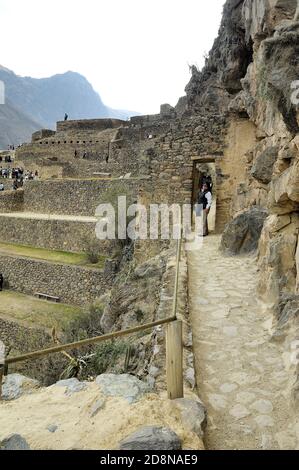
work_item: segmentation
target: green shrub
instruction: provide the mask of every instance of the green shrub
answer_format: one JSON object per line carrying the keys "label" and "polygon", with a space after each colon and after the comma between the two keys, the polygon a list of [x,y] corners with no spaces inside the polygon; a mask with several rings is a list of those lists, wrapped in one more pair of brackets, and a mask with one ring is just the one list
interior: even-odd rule
{"label": "green shrub", "polygon": [[93,264],[97,264],[100,260],[101,254],[100,249],[100,245],[98,240],[88,240],[84,242],[86,246],[85,250],[87,259],[89,263]]}
{"label": "green shrub", "polygon": [[108,369],[115,368],[119,360],[126,352],[128,348],[128,343],[124,341],[110,341],[100,344],[96,349],[95,354],[91,361],[90,365],[95,373],[97,375],[105,373]]}
{"label": "green shrub", "polygon": [[135,312],[136,318],[138,322],[141,322],[143,320],[144,316],[144,312],[140,309],[138,308]]}

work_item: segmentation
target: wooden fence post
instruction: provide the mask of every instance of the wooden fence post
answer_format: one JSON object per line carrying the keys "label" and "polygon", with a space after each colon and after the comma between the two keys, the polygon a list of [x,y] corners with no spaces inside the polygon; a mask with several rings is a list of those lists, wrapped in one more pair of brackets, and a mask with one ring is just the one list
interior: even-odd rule
{"label": "wooden fence post", "polygon": [[172,400],[179,398],[183,398],[184,395],[183,390],[183,350],[182,327],[182,321],[175,321],[168,324],[166,328],[166,365],[167,387],[168,398]]}
{"label": "wooden fence post", "polygon": [[2,399],[2,385],[4,374],[4,365],[3,367],[0,363],[0,402]]}

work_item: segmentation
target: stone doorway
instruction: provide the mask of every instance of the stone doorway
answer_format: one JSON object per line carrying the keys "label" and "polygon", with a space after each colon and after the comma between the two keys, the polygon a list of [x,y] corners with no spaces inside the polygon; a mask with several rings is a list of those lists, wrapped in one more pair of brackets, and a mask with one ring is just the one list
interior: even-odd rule
{"label": "stone doorway", "polygon": [[209,216],[209,231],[215,231],[216,221],[217,192],[216,181],[216,168],[215,161],[211,159],[207,161],[202,161],[198,160],[193,162],[193,180],[192,199],[192,203],[193,207],[198,201],[198,195],[203,183],[206,178],[209,178],[211,183],[211,190],[213,198],[213,202]]}

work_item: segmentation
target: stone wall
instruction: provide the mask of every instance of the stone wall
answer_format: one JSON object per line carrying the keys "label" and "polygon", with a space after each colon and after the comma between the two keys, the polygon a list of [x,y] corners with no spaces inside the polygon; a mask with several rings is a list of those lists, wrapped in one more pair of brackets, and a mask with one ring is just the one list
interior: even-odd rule
{"label": "stone wall", "polygon": [[[195,388],[195,377],[192,333],[189,314],[188,283],[187,254],[182,246],[179,274],[177,313],[177,317],[183,324],[183,360],[184,382],[185,387],[190,390]],[[166,269],[163,276],[160,294],[160,301],[156,315],[156,319],[161,319],[173,316],[173,298],[175,281],[176,267],[176,249],[174,248],[175,242],[172,249],[169,252]],[[159,369],[159,374],[156,378],[156,385],[158,389],[165,389],[166,367],[166,345],[165,328],[156,328],[156,343],[154,348],[154,352],[149,370],[150,372],[153,367]]]}
{"label": "stone wall", "polygon": [[8,284],[9,289],[31,295],[39,292],[55,296],[60,298],[61,302],[69,304],[84,305],[91,303],[97,298],[104,294],[106,290],[110,287],[112,280],[103,270],[60,264],[56,264],[44,261],[40,261],[27,258],[0,255],[0,271],[3,275],[5,280]]}
{"label": "stone wall", "polygon": [[253,123],[247,119],[243,119],[231,117],[228,132],[226,138],[226,146],[223,157],[219,160],[216,160],[217,184],[217,211],[216,226],[218,232],[222,232],[226,223],[237,213],[237,207],[240,198],[237,190],[245,185],[248,179],[247,168],[247,153],[251,151],[256,144],[256,128]]}
{"label": "stone wall", "polygon": [[76,159],[82,159],[84,154],[86,154],[86,159],[98,161],[98,162],[105,161],[107,156],[109,155],[109,144],[115,138],[117,131],[111,129],[98,135],[94,135],[93,133],[71,135],[57,134],[32,143],[24,144],[16,151],[16,161],[19,162],[20,160],[31,161],[35,158],[42,158],[45,164],[48,161],[57,161],[61,162],[66,161],[76,162]]}
{"label": "stone wall", "polygon": [[[12,217],[11,215],[8,217],[0,216],[0,242],[13,243],[32,246],[40,248],[76,252],[83,252],[88,251],[90,244],[97,241],[95,232],[96,222],[89,222],[62,220],[53,220],[37,218]],[[113,242],[98,240],[101,253],[105,255],[111,255],[113,250]]]}
{"label": "stone wall", "polygon": [[24,210],[30,212],[70,215],[94,216],[97,208],[99,204],[109,202],[115,204],[118,196],[125,195],[134,197],[137,193],[140,181],[132,179],[128,180],[110,179],[102,180],[65,180],[31,181],[25,184]]}
{"label": "stone wall", "polygon": [[117,119],[86,119],[82,120],[77,120],[61,121],[57,122],[57,132],[62,132],[95,131],[99,132],[108,129],[115,129],[127,124],[126,121],[121,120]]}
{"label": "stone wall", "polygon": [[22,211],[23,209],[24,191],[20,189],[16,191],[8,191],[0,192],[0,213],[5,213]]}
{"label": "stone wall", "polygon": [[38,141],[38,140],[51,137],[55,135],[55,131],[48,129],[42,129],[32,134],[32,142]]}

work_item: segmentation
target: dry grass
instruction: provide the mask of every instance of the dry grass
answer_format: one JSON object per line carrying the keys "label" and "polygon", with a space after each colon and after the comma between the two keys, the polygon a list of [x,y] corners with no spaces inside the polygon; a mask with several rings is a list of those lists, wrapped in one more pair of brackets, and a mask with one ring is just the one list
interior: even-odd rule
{"label": "dry grass", "polygon": [[11,291],[2,291],[0,294],[0,316],[9,320],[10,319],[24,324],[24,326],[34,327],[51,328],[54,326],[59,330],[65,327],[76,318],[80,317],[82,313],[82,309],[79,307],[62,304],[58,304],[40,300],[34,297]]}
{"label": "dry grass", "polygon": [[102,269],[104,265],[105,261],[105,256],[99,256],[99,261],[95,264],[91,264],[88,260],[88,256],[84,253],[74,253],[62,251],[50,250],[28,246],[15,244],[0,243],[0,254],[26,257],[41,260],[47,261],[55,263],[60,263],[70,265],[74,265]]}

